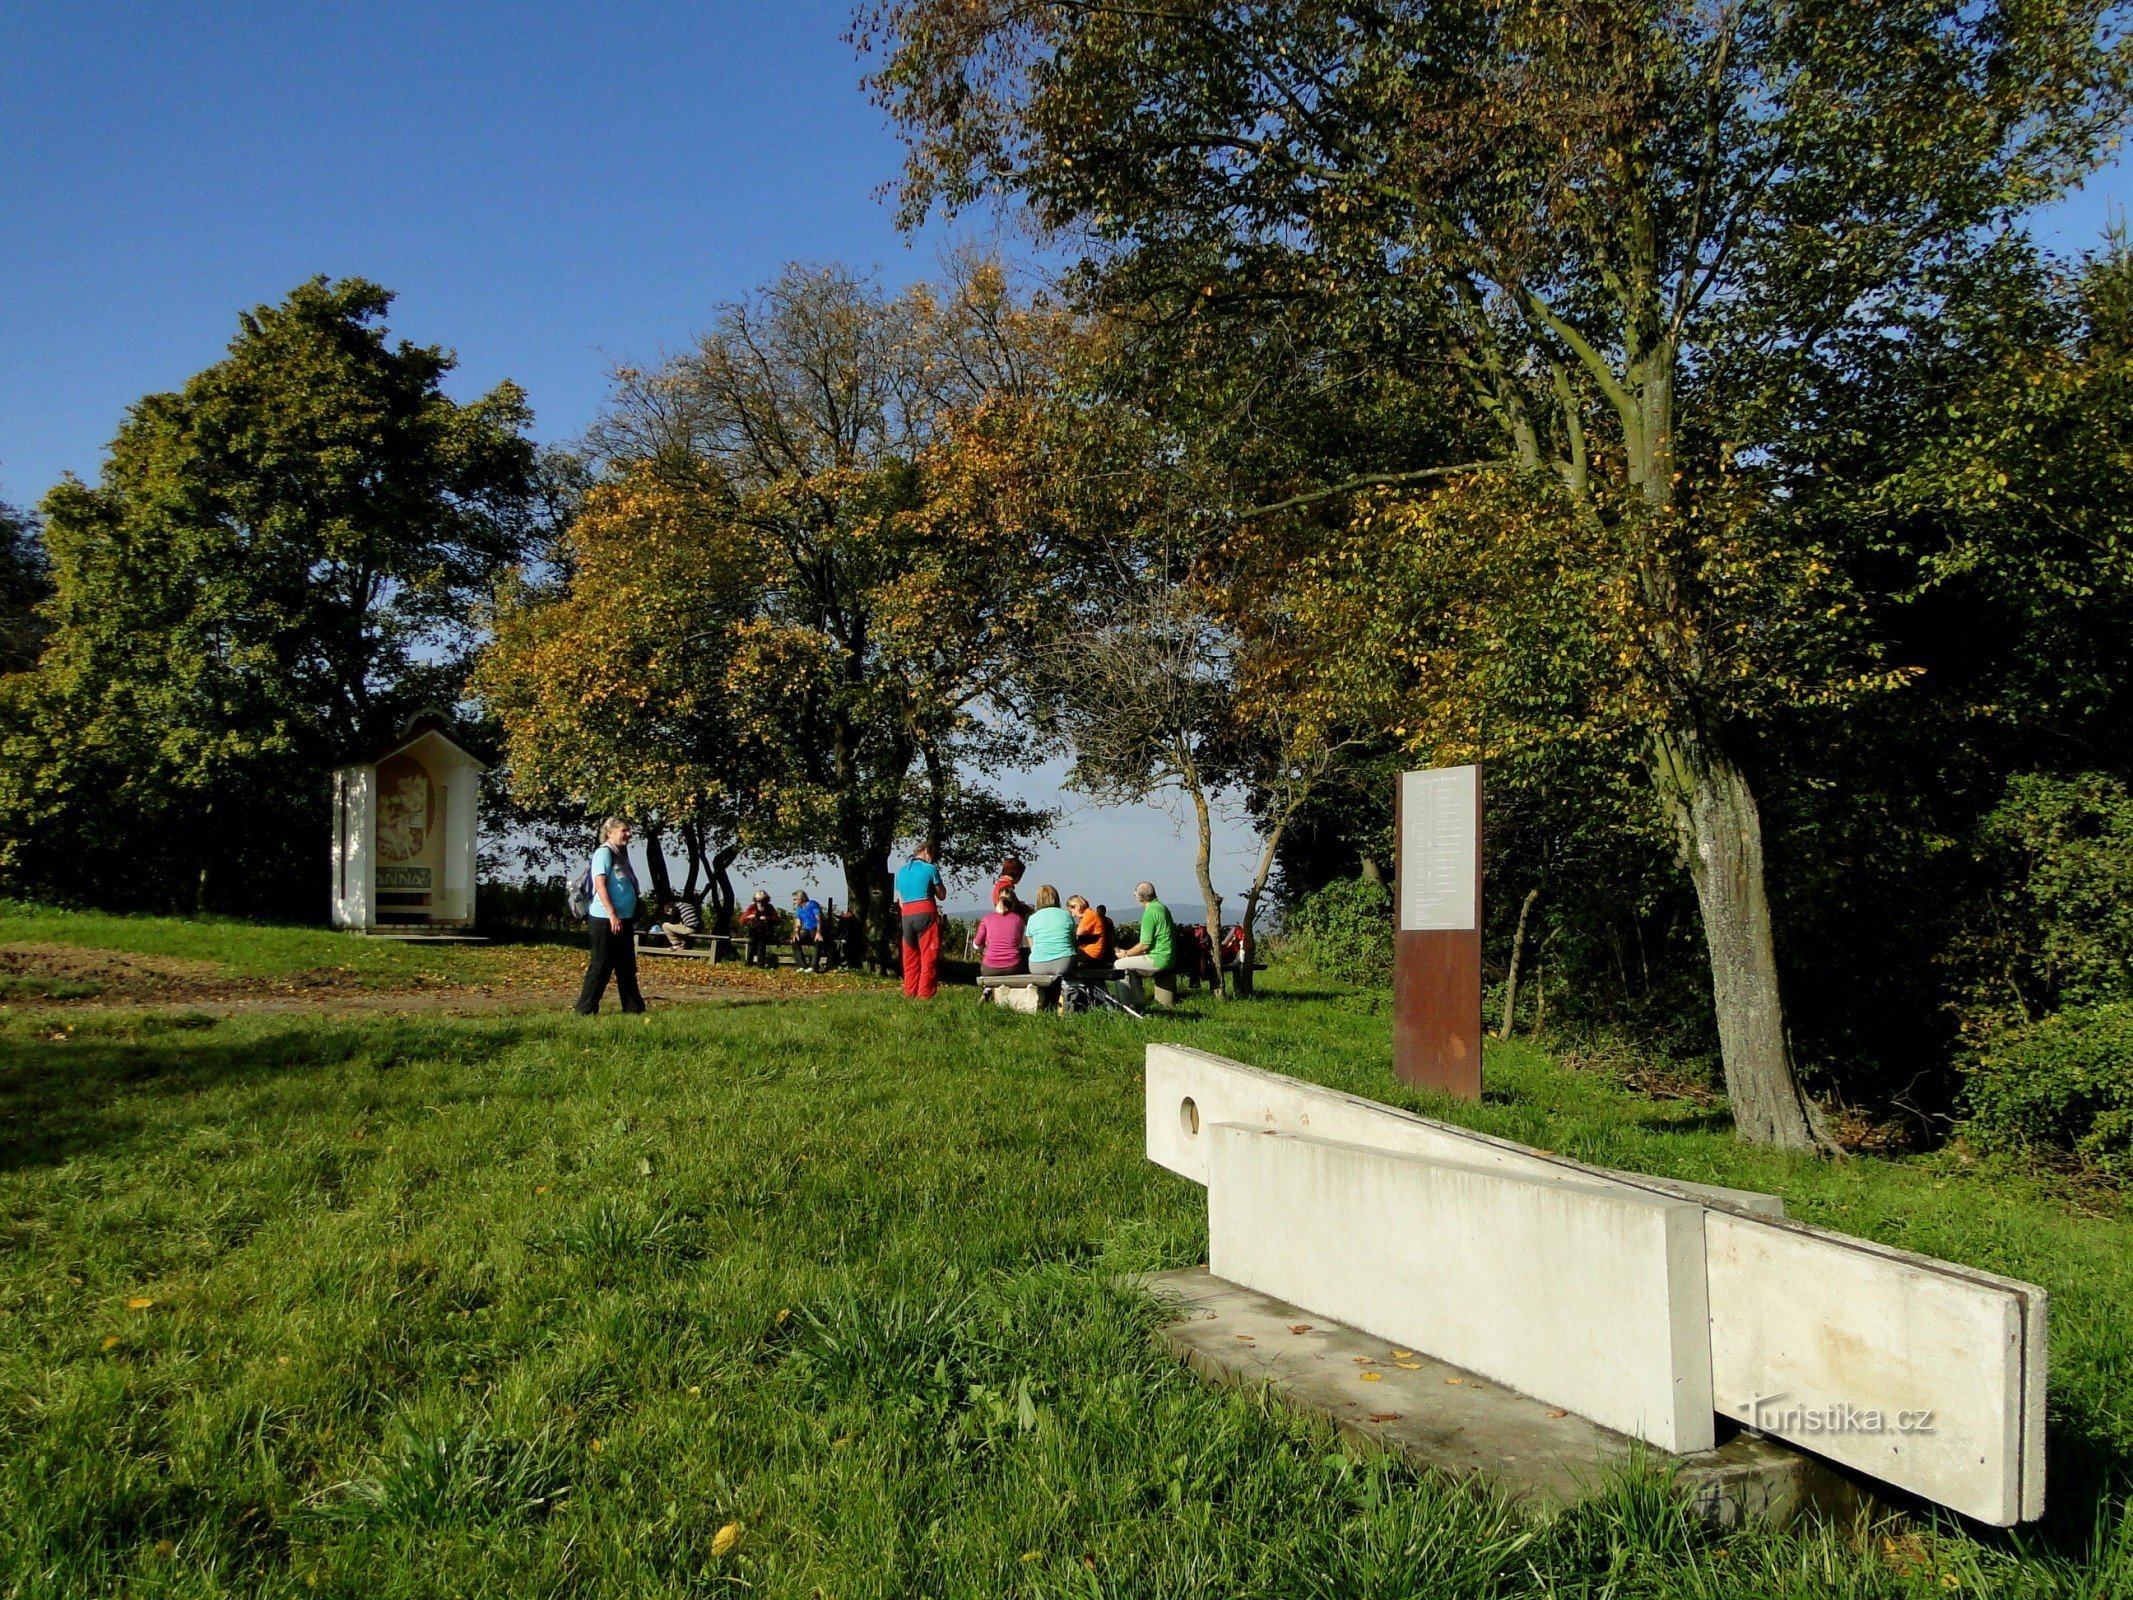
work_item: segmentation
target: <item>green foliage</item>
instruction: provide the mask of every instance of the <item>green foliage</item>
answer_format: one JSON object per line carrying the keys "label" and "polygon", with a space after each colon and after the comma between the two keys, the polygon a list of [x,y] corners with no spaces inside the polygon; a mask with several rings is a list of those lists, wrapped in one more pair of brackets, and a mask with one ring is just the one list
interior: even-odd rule
{"label": "green foliage", "polygon": [[333,759],[384,735],[416,707],[455,700],[474,602],[526,545],[535,512],[535,465],[523,396],[510,384],[463,406],[441,391],[453,360],[439,348],[389,343],[382,321],[392,296],[363,280],[314,280],[245,316],[227,357],[172,394],[151,395],[130,408],[95,487],[69,478],[42,505],[54,593],[44,612],[52,631],[37,670],[0,686],[0,872],[16,883],[114,905],[322,912],[319,860],[326,773]]}
{"label": "green foliage", "polygon": [[2133,1003],[2120,1002],[2070,1008],[1992,1039],[1969,1067],[1966,1080],[1967,1117],[1962,1129],[1980,1148],[2026,1153],[2071,1153],[2113,1178],[2133,1178]]}
{"label": "green foliage", "polygon": [[1336,879],[1303,898],[1286,912],[1282,926],[1285,945],[1307,968],[1336,981],[1361,984],[1383,984],[1390,980],[1393,956],[1392,900],[1387,885],[1362,878]]}
{"label": "green foliage", "polygon": [[[1998,871],[1990,936],[1976,953],[1997,966],[1991,975],[2020,1006],[2037,1009],[2133,998],[2133,792],[2119,776],[2093,772],[2068,778],[2024,773],[2010,779],[2000,803],[1985,817],[1981,830],[1985,860]],[[2007,1003],[1989,991],[1981,997],[1986,1008]]]}
{"label": "green foliage", "polygon": [[37,610],[50,593],[49,571],[35,520],[0,500],[0,675],[22,671],[34,665],[43,641],[44,627]]}

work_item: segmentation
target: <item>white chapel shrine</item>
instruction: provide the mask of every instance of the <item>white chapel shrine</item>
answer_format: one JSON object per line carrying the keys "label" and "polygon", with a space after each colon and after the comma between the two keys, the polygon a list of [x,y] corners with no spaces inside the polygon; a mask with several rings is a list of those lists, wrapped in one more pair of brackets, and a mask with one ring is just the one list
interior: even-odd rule
{"label": "white chapel shrine", "polygon": [[470,929],[475,916],[475,870],[479,785],[486,765],[458,738],[448,717],[425,711],[364,759],[337,768],[333,774],[334,814],[332,920],[334,927],[357,932]]}

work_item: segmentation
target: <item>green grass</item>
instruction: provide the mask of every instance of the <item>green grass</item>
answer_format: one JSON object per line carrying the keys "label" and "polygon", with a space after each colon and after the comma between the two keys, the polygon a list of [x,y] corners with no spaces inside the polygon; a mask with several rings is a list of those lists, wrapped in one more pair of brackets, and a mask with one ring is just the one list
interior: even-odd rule
{"label": "green grass", "polygon": [[[2022,1175],[1935,1159],[1826,1165],[1745,1149],[1689,1102],[1652,1103],[1522,1046],[1492,1052],[1485,1104],[1451,1109],[1393,1092],[1384,1009],[1366,996],[1293,992],[1156,1019],[1035,1018],[865,989],[581,1021],[565,1016],[178,1019],[83,1010],[0,1013],[0,1595],[586,1596],[763,1595],[1719,1596],[2133,1593],[2133,1536],[2119,1497],[2132,1451],[2133,1224],[2088,1214]],[[1202,1258],[1204,1192],[1141,1159],[1140,1048],[1154,1036],[1434,1110],[1583,1158],[1783,1191],[1797,1216],[2034,1278],[2054,1291],[2054,1517],[2017,1536],[1929,1521],[1897,1534],[1700,1532],[1649,1482],[1544,1527],[1526,1527],[1486,1500],[1338,1450],[1323,1429],[1197,1382],[1157,1350],[1151,1310],[1113,1285],[1117,1273]],[[208,938],[296,964],[308,935],[217,925]],[[129,949],[192,925],[105,921],[97,935]]]}

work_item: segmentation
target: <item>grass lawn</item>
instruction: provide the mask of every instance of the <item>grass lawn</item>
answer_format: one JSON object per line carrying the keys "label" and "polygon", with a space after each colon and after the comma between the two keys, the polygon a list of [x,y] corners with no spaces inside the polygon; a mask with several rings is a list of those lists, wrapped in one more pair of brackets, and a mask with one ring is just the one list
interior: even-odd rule
{"label": "grass lawn", "polygon": [[[1519,1045],[1491,1052],[1486,1103],[1453,1109],[1397,1093],[1387,1080],[1388,1016],[1375,997],[1281,987],[1259,1001],[1151,1019],[1023,1017],[975,1007],[960,990],[918,1007],[879,985],[779,986],[629,1020],[532,1009],[469,1017],[248,1015],[222,1019],[34,1001],[0,1007],[0,1596],[1101,1595],[2133,1595],[2133,1532],[2122,1502],[2133,1449],[2133,1225],[2122,1211],[1946,1157],[1827,1165],[1742,1148],[1694,1101],[1655,1102]],[[1140,1048],[1163,1037],[1440,1113],[1588,1159],[1783,1192],[1796,1216],[2038,1280],[2053,1291],[2053,1518],[2014,1536],[1928,1520],[1872,1531],[1701,1533],[1648,1482],[1543,1528],[1523,1525],[1486,1500],[1338,1450],[1322,1429],[1200,1384],[1157,1351],[1150,1308],[1112,1286],[1116,1273],[1203,1258],[1203,1192],[1141,1159]],[[466,983],[508,952],[374,950],[318,934],[83,918],[32,933],[8,916],[0,942],[74,939],[273,974],[340,962],[445,963]]]}

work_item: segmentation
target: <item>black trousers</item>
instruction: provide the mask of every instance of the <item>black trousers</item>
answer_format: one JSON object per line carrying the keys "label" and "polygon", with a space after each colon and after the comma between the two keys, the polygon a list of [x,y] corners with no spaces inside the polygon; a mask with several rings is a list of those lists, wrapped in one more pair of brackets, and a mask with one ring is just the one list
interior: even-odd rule
{"label": "black trousers", "polygon": [[612,973],[622,1012],[630,1014],[645,1012],[646,1004],[638,988],[633,919],[623,919],[621,932],[613,932],[606,917],[590,918],[590,959],[581,993],[574,1010],[581,1015],[596,1014]]}

